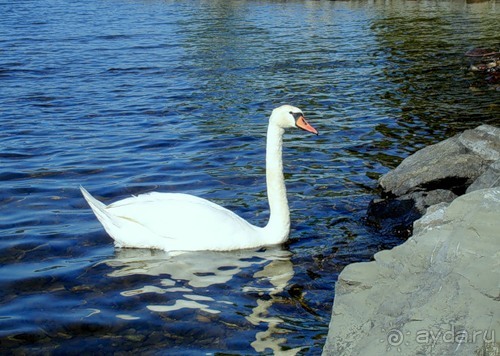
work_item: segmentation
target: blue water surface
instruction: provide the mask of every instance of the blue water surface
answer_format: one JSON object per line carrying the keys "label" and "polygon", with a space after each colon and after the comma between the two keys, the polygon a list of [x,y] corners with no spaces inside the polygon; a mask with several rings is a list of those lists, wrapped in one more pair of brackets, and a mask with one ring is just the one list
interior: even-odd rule
{"label": "blue water surface", "polygon": [[[462,1],[374,2],[285,1],[26,0],[0,3],[0,265],[0,350],[4,353],[65,354],[98,354],[139,352],[149,354],[320,354],[327,333],[337,275],[347,263],[370,260],[375,252],[403,242],[395,236],[385,236],[363,222],[367,206],[376,195],[377,178],[419,148],[481,123],[500,124],[500,91],[469,71],[465,52],[474,47],[498,47],[499,9],[495,1],[470,4]],[[153,250],[116,249],[78,192],[81,184],[106,203],[137,194],[154,191],[190,193],[215,201],[257,225],[265,225],[268,217],[264,164],[266,124],[272,108],[285,103],[299,106],[320,133],[320,137],[292,131],[285,139],[284,158],[292,227],[288,243],[252,251],[204,252],[175,255]]]}

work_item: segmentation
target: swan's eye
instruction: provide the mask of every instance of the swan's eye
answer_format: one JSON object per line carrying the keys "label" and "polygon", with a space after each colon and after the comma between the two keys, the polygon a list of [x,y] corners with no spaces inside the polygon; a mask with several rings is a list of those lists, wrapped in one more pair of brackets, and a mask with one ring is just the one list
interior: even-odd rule
{"label": "swan's eye", "polygon": [[293,119],[297,120],[301,117],[303,117],[303,113],[299,112],[295,113],[294,112],[290,112],[290,114],[295,118]]}

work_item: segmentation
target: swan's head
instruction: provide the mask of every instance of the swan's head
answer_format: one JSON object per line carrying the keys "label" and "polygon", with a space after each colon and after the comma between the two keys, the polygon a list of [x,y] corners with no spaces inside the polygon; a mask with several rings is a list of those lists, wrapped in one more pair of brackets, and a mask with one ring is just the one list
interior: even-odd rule
{"label": "swan's head", "polygon": [[290,128],[299,128],[312,133],[318,135],[318,131],[307,122],[302,111],[298,108],[290,105],[283,105],[273,110],[270,120],[270,122],[274,124],[283,129]]}

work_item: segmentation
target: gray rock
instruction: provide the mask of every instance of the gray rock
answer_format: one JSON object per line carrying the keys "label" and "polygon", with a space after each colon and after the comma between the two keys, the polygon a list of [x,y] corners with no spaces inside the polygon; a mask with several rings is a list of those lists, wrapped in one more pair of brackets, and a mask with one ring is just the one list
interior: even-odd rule
{"label": "gray rock", "polygon": [[458,136],[460,143],[471,152],[479,156],[484,160],[492,162],[500,159],[500,128],[484,124],[472,130],[467,130],[460,134]]}
{"label": "gray rock", "polygon": [[457,194],[465,192],[466,187],[473,183],[488,167],[494,161],[500,159],[500,129],[489,125],[482,125],[472,130],[467,130],[442,142],[423,148],[407,158],[395,169],[389,172],[380,178],[379,183],[384,191],[396,196],[400,196],[419,190],[427,190],[443,189],[450,190]]}
{"label": "gray rock", "polygon": [[500,186],[500,160],[498,160],[489,166],[487,170],[472,183],[467,189],[467,193],[471,192],[475,190],[496,187]]}
{"label": "gray rock", "polygon": [[437,204],[433,205],[428,208],[425,215],[420,218],[413,223],[413,235],[419,235],[429,230],[431,230],[439,226],[444,224],[446,222],[444,216],[446,209],[450,204],[444,202]]}
{"label": "gray rock", "polygon": [[500,187],[475,191],[457,198],[450,205],[442,204],[433,206],[423,218],[416,222],[415,235],[403,244],[389,251],[381,251],[375,255],[375,261],[348,265],[339,276],[328,337],[323,351],[325,355],[498,355],[500,351],[500,236]]}

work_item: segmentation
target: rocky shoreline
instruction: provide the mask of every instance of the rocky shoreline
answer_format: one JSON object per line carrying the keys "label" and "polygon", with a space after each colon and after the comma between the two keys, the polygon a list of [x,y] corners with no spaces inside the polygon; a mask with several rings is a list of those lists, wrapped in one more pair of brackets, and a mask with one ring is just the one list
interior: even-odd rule
{"label": "rocky shoreline", "polygon": [[449,203],[461,195],[475,190],[500,186],[500,129],[490,125],[482,125],[474,129],[465,131],[441,142],[425,147],[402,161],[400,165],[380,178],[379,185],[382,191],[382,198],[373,200],[368,208],[367,215],[367,221],[388,233],[406,237],[411,235],[413,222],[424,215],[428,207],[442,202]]}
{"label": "rocky shoreline", "polygon": [[379,179],[383,198],[373,201],[368,210],[370,222],[394,229],[412,229],[413,235],[400,246],[375,254],[373,262],[350,264],[343,270],[338,279],[328,337],[323,351],[323,355],[449,355],[500,355],[500,129],[489,125],[481,125],[437,144],[426,147],[407,158],[395,169]]}

